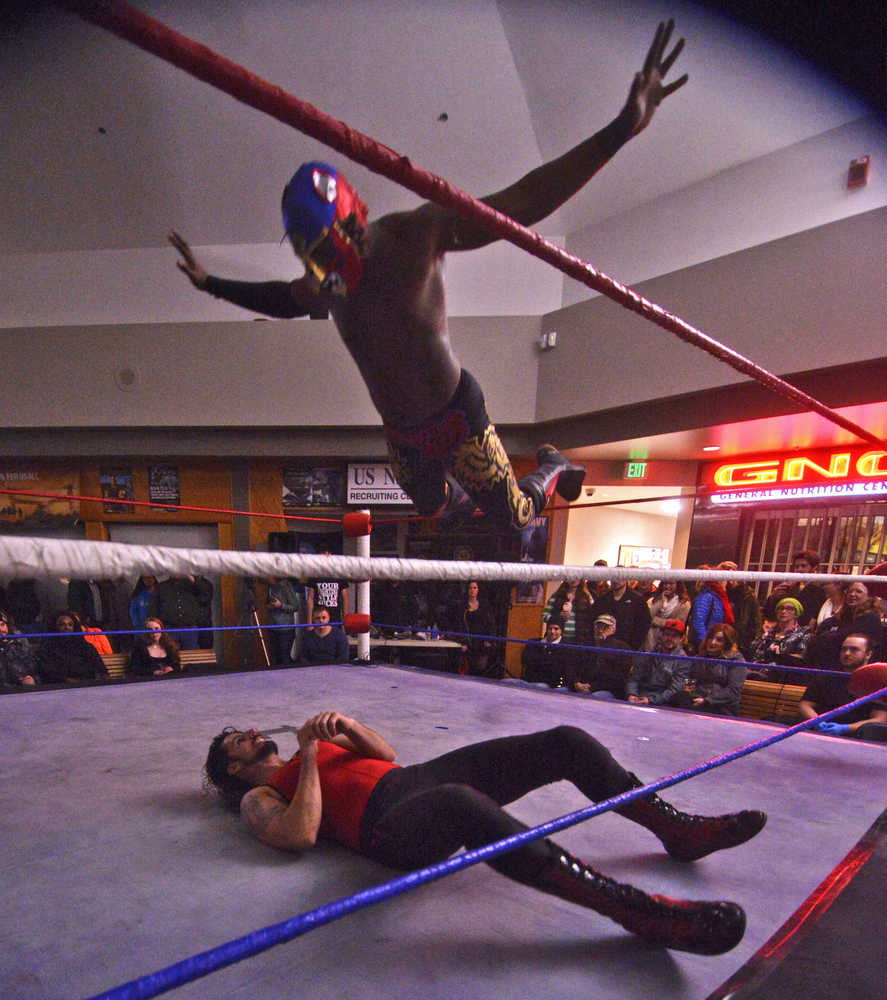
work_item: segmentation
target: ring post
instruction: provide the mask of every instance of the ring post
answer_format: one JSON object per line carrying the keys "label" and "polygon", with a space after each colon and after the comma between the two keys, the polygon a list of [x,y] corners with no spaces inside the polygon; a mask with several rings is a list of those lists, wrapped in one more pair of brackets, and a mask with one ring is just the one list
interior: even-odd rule
{"label": "ring post", "polygon": [[[363,520],[364,527],[361,533],[356,535],[356,555],[361,558],[370,558],[371,511],[363,509],[357,512]],[[370,616],[370,581],[367,579],[356,582],[357,595],[356,608],[357,614]],[[357,660],[364,662],[370,662],[370,635],[368,631],[357,634]]]}

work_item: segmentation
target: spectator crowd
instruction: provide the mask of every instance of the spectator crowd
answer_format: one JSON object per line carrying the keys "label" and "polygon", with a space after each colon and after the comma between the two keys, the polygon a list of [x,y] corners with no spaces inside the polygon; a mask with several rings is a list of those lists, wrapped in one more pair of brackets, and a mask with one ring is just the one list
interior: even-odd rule
{"label": "spectator crowd", "polygon": [[[683,582],[662,581],[651,591],[648,584],[632,581],[615,582],[603,588],[580,580],[564,581],[549,598],[543,612],[544,633],[541,642],[527,643],[522,655],[523,680],[600,698],[625,700],[633,704],[674,707],[730,716],[740,715],[743,685],[748,678],[806,688],[800,704],[802,718],[809,718],[852,701],[845,678],[803,673],[796,667],[848,672],[865,663],[887,661],[887,626],[880,596],[859,579],[847,583],[777,582],[761,602],[750,585],[732,578],[739,566],[732,561],[713,566],[703,565],[698,569],[723,571],[723,579],[705,579],[688,588]],[[820,731],[838,735],[861,734],[883,739],[887,732],[887,706],[875,702],[848,716],[847,723],[823,723]],[[815,574],[820,566],[817,553],[805,550],[794,553],[790,569],[797,574]]]}
{"label": "spectator crowd", "polygon": [[[843,677],[806,675],[791,668],[807,667],[846,673],[865,663],[887,661],[887,630],[880,595],[860,578],[847,583],[777,582],[761,601],[749,584],[736,580],[737,563],[723,562],[714,567],[723,577],[701,580],[694,586],[672,580],[658,582],[564,580],[543,605],[541,642],[526,642],[521,659],[523,680],[592,697],[733,716],[740,714],[743,685],[748,678],[806,687],[799,707],[807,719],[852,700]],[[73,580],[67,582],[67,608],[46,616],[32,581],[15,581],[0,590],[0,684],[5,690],[100,680],[109,674],[102,655],[124,652],[130,676],[150,679],[182,672],[180,651],[213,647],[212,584],[202,576],[173,576],[161,581],[146,573],[125,595],[113,581]],[[404,637],[436,634],[455,641],[461,673],[500,679],[504,673],[504,635],[508,596],[503,609],[502,584],[432,584],[391,581],[372,584],[374,635]],[[347,662],[351,654],[342,625],[349,609],[349,582],[342,579],[301,581],[268,577],[263,590],[267,659],[273,667]],[[865,733],[870,723],[887,727],[887,707],[877,703],[822,731],[844,735]],[[792,572],[813,575],[819,568],[818,554],[803,549],[792,556]]]}

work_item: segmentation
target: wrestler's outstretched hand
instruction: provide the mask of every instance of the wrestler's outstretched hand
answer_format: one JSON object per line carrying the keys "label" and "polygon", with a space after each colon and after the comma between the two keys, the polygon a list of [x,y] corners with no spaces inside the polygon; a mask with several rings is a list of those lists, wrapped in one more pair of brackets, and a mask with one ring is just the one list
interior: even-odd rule
{"label": "wrestler's outstretched hand", "polygon": [[683,38],[679,39],[670,54],[664,55],[675,24],[671,18],[667,23],[659,24],[641,71],[635,75],[627,101],[621,113],[629,135],[634,136],[643,130],[652,119],[659,104],[683,85],[688,79],[687,73],[666,86],[662,82],[683,49],[685,43]]}
{"label": "wrestler's outstretched hand", "polygon": [[168,235],[168,241],[181,255],[183,259],[176,262],[177,267],[185,274],[194,286],[200,290],[204,290],[208,276],[206,271],[197,261],[189,245],[177,231],[171,230]]}

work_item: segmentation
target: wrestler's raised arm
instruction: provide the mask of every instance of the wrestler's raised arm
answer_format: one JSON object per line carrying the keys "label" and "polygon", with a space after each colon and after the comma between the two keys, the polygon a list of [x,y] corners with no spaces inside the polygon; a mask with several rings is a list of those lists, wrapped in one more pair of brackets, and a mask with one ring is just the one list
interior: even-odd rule
{"label": "wrestler's raised arm", "polygon": [[317,760],[317,740],[309,720],[297,733],[301,758],[298,782],[293,798],[288,802],[279,792],[267,786],[253,788],[243,796],[240,808],[251,832],[263,842],[279,849],[300,852],[313,848],[318,837],[322,815],[322,795]]}
{"label": "wrestler's raised arm", "polygon": [[295,318],[300,316],[325,314],[327,302],[312,287],[310,282],[304,278],[291,281],[247,282],[224,279],[208,274],[196,258],[189,244],[177,231],[171,230],[167,239],[182,257],[175,264],[186,276],[194,287],[246,309],[276,318]]}
{"label": "wrestler's raised arm", "polygon": [[[666,51],[674,28],[674,21],[659,24],[641,70],[635,75],[625,104],[617,117],[605,127],[560,157],[540,166],[507,188],[483,198],[483,202],[526,226],[532,226],[548,216],[578,192],[615,154],[625,143],[645,129],[652,119],[659,104],[683,85],[689,79],[686,74],[666,86],[663,81],[685,45],[681,38],[667,55]],[[438,251],[443,252],[478,248],[494,241],[496,237],[447,210],[425,205],[415,211],[427,213],[430,219],[438,215],[439,234]]]}

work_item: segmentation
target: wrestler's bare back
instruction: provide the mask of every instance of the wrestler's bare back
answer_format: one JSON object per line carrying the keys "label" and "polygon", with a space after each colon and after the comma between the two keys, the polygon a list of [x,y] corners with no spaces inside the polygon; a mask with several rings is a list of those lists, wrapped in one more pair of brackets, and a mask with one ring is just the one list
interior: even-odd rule
{"label": "wrestler's bare back", "polygon": [[363,377],[375,406],[386,424],[398,427],[411,427],[442,410],[451,400],[460,379],[460,366],[451,346],[447,324],[444,282],[444,254],[439,240],[440,218],[438,211],[417,211],[386,216],[370,224],[366,232],[367,256],[359,289],[348,298],[332,297],[327,303],[341,335]]}

